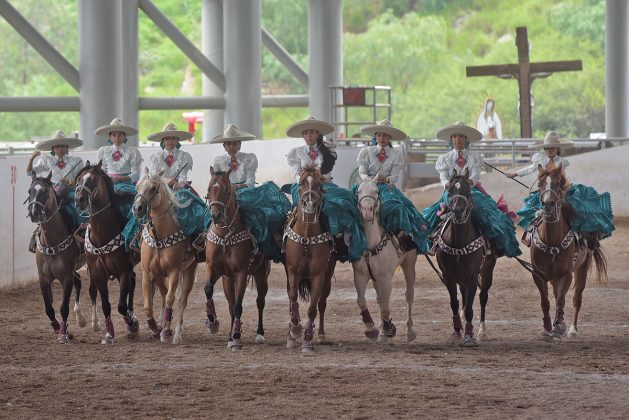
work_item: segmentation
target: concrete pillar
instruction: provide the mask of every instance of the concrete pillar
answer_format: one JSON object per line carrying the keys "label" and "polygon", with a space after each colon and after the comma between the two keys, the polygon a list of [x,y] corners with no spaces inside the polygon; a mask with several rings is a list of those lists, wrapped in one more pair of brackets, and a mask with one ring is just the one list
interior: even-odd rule
{"label": "concrete pillar", "polygon": [[[223,71],[223,8],[221,0],[203,0],[202,7],[202,17],[201,21],[202,29],[202,52],[219,70]],[[225,111],[222,109],[204,110],[202,130],[202,140],[207,141],[217,134],[222,131]],[[210,80],[207,76],[203,75],[202,80],[202,90],[203,96],[210,97],[224,95],[223,91]]]}
{"label": "concrete pillar", "polygon": [[95,149],[106,143],[94,136],[94,130],[101,125],[107,124],[118,115],[119,93],[118,77],[120,62],[118,47],[119,37],[112,35],[120,32],[119,5],[117,1],[88,0],[79,0],[79,55],[80,91],[80,136],[84,141],[84,149]]}
{"label": "concrete pillar", "polygon": [[[120,7],[121,25],[120,38],[120,53],[121,59],[119,63],[120,69],[120,76],[119,115],[126,124],[139,128],[139,96],[138,71],[138,0],[121,0]],[[138,135],[129,138],[128,144],[138,146]]]}
{"label": "concrete pillar", "polygon": [[308,24],[309,72],[309,93],[310,115],[331,122],[332,116],[330,91],[329,86],[343,84],[342,37],[342,0],[309,0]]}
{"label": "concrete pillar", "polygon": [[262,133],[261,114],[262,103],[261,94],[261,7],[260,0],[231,0],[223,2],[224,73],[226,81],[226,105],[224,123],[235,123],[239,128],[261,137]]}
{"label": "concrete pillar", "polygon": [[606,30],[605,39],[606,79],[605,83],[606,97],[606,104],[605,123],[607,137],[629,137],[629,30],[627,26],[629,19],[629,0],[606,0],[605,26]]}

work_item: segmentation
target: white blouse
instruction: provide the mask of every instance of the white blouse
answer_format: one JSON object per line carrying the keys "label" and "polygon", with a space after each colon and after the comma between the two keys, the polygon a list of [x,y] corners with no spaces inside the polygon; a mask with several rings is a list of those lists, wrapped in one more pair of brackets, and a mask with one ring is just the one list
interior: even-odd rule
{"label": "white blouse", "polygon": [[171,152],[164,149],[153,154],[150,158],[148,163],[150,173],[159,173],[162,169],[164,172],[163,177],[172,179],[177,176],[177,182],[189,182],[188,175],[193,166],[193,160],[190,154],[182,150],[174,149],[172,153],[174,160],[170,167],[166,162]]}
{"label": "white blouse", "polygon": [[74,183],[76,175],[84,166],[84,162],[80,157],[68,155],[64,155],[61,160],[63,161],[62,168],[58,165],[59,159],[47,153],[38,156],[35,160],[32,166],[32,170],[35,172],[37,177],[45,177],[52,171],[51,181],[56,184],[60,179],[65,178],[70,184]]}
{"label": "white blouse", "polygon": [[440,176],[440,180],[444,188],[451,178],[455,169],[459,172],[463,171],[468,167],[470,174],[470,178],[475,184],[479,182],[482,162],[483,162],[481,157],[478,153],[470,151],[467,148],[461,151],[466,164],[461,168],[457,161],[459,157],[459,152],[454,149],[453,150],[438,157],[435,167]]}
{"label": "white blouse", "polygon": [[[550,158],[546,154],[542,152],[538,152],[533,155],[531,159],[532,164],[515,172],[519,176],[525,176],[538,171],[538,165],[541,164],[545,169],[550,161]],[[563,170],[569,166],[569,161],[562,158],[557,154],[553,159],[555,166],[558,166],[561,162]]]}
{"label": "white blouse", "polygon": [[390,183],[394,184],[398,181],[401,170],[403,169],[404,161],[401,151],[398,149],[385,146],[384,149],[387,158],[381,162],[378,158],[378,156],[383,148],[379,145],[375,145],[362,148],[359,153],[357,160],[359,167],[359,175],[363,180],[377,175],[385,177],[389,177]]}
{"label": "white blouse", "polygon": [[[258,165],[258,161],[256,155],[252,153],[237,152],[235,156],[239,167],[232,171],[230,175],[230,182],[233,184],[244,184],[248,187],[255,187],[255,175]],[[231,163],[231,157],[226,153],[215,157],[213,168],[216,171],[226,172],[229,170]]]}
{"label": "white blouse", "polygon": [[[294,182],[299,182],[302,170],[306,167],[320,167],[323,162],[323,157],[319,150],[318,145],[310,146],[307,145],[294,148],[290,150],[287,156],[287,161],[290,167],[294,177]],[[310,150],[316,151],[317,154],[313,160],[309,154]],[[327,175],[322,174],[322,178],[327,181],[332,178]]]}
{"label": "white blouse", "polygon": [[[118,147],[111,145],[101,147],[98,151],[97,159],[102,161],[102,167],[105,172],[110,175],[116,175],[127,174],[133,183],[136,183],[140,177],[140,168],[142,160],[142,157],[137,148],[123,144]],[[121,151],[121,156],[118,161],[114,161],[113,156],[116,150]]]}

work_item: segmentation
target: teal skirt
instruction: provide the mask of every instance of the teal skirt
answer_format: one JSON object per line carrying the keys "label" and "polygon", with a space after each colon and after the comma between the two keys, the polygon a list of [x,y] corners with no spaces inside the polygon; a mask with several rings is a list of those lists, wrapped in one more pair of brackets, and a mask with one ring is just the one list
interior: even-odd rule
{"label": "teal skirt", "polygon": [[[485,238],[489,240],[500,256],[515,257],[521,255],[518,241],[515,234],[515,227],[512,220],[504,213],[498,209],[496,202],[489,196],[484,194],[474,187],[471,192],[473,205],[471,216],[473,222]],[[444,191],[440,200],[431,206],[426,208],[422,211],[422,215],[430,227],[427,229],[431,232],[435,229],[441,220],[438,214],[442,203],[447,203],[448,191]]]}
{"label": "teal skirt", "polygon": [[70,230],[74,233],[82,223],[86,223],[88,220],[88,216],[81,216],[78,211],[75,204],[75,193],[76,195],[75,187],[71,186],[56,187],[57,194],[60,199],[61,211]]}
{"label": "teal skirt", "polygon": [[[580,184],[572,184],[569,188],[566,195],[566,202],[574,208],[576,216],[572,223],[571,228],[577,232],[598,232],[600,240],[609,237],[615,228],[613,221],[613,217],[610,194],[607,192],[600,194],[593,188]],[[536,216],[537,212],[542,209],[538,191],[537,190],[524,199],[524,205],[517,213],[520,218],[517,224],[523,228],[527,228]]]}
{"label": "teal skirt", "polygon": [[275,183],[271,182],[266,182],[259,187],[245,188],[237,190],[237,197],[243,217],[243,221],[255,238],[261,253],[276,262],[280,262],[283,258],[281,249],[274,239],[272,232],[282,230],[287,218],[291,205],[288,199]]}
{"label": "teal skirt", "polygon": [[[380,223],[386,232],[396,234],[400,231],[404,231],[407,235],[411,236],[417,248],[420,253],[427,253],[430,248],[429,238],[430,231],[427,223],[412,202],[398,189],[394,185],[378,184],[379,196],[382,204],[380,212]],[[355,196],[359,185],[354,185],[351,191]]]}
{"label": "teal skirt", "polygon": [[[330,182],[323,183],[323,192],[322,221],[327,228],[330,234],[335,235],[345,233],[349,234],[348,256],[350,261],[355,261],[361,258],[365,250],[367,250],[367,244],[362,227],[357,209],[357,203],[354,195],[348,190],[340,187]],[[292,192],[293,206],[296,206],[298,202],[298,184],[292,184]]]}

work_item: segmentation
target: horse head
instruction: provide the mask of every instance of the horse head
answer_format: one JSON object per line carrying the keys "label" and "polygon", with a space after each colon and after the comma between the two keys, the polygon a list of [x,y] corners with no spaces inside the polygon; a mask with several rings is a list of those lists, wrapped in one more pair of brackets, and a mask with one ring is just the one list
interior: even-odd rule
{"label": "horse head", "polygon": [[303,222],[312,224],[317,223],[320,210],[322,206],[322,188],[323,180],[319,168],[315,166],[304,168],[300,176],[298,185],[299,199],[299,206],[301,209]]}
{"label": "horse head", "polygon": [[55,196],[52,182],[51,181],[52,172],[51,171],[47,177],[38,178],[33,170],[31,174],[32,178],[32,182],[28,190],[29,196],[27,200],[28,204],[28,215],[33,223],[41,223],[45,221],[48,211],[49,213],[56,204]]}
{"label": "horse head", "polygon": [[[110,179],[102,169],[102,161],[99,161],[96,165],[91,165],[88,159],[84,168],[81,169],[77,175],[76,180],[76,186],[75,203],[78,211],[81,212],[87,211],[93,202],[98,200],[101,183],[106,179]],[[102,201],[109,201],[109,197],[104,197]],[[112,194],[113,192],[113,186],[111,186]]]}
{"label": "horse head", "polygon": [[367,178],[360,183],[357,190],[357,207],[361,215],[363,222],[372,224],[377,221],[380,203],[379,192],[376,181],[378,174],[372,178]]}
{"label": "horse head", "polygon": [[562,163],[556,167],[548,170],[541,165],[538,165],[538,184],[539,196],[542,207],[542,212],[545,222],[552,223],[559,221],[561,210],[569,184],[563,170]]}
{"label": "horse head", "polygon": [[235,196],[229,177],[232,171],[231,167],[227,172],[218,171],[214,171],[213,167],[210,167],[211,178],[208,187],[206,199],[209,201],[210,212],[214,223],[222,223],[226,225],[227,211],[230,204],[234,202]]}
{"label": "horse head", "polygon": [[151,209],[161,209],[164,205],[168,206],[175,200],[168,186],[163,177],[163,170],[155,174],[150,174],[148,168],[146,168],[143,175],[137,183],[137,193],[134,200],[132,209],[136,218],[143,218],[150,214]]}
{"label": "horse head", "polygon": [[468,221],[471,211],[473,205],[471,195],[471,191],[474,183],[469,176],[469,169],[465,167],[465,171],[462,173],[455,171],[448,183],[445,187],[448,192],[448,206],[452,212],[452,221],[457,224],[462,224]]}

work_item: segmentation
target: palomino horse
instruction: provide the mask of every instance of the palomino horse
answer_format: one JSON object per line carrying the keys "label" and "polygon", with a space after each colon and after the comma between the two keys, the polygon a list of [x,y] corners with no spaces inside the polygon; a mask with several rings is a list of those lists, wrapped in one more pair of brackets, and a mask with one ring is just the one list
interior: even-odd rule
{"label": "palomino horse", "polygon": [[[142,229],[141,259],[144,306],[149,332],[155,339],[159,336],[162,342],[171,342],[176,345],[182,341],[183,316],[194,281],[197,267],[196,252],[190,252],[190,238],[184,235],[174,211],[173,207],[184,207],[189,203],[178,203],[174,195],[160,174],[149,174],[147,170],[137,185],[137,195],[134,201],[133,210],[137,219],[148,218]],[[153,316],[153,297],[156,284],[165,300],[162,317],[163,330],[158,326]],[[181,281],[178,312],[176,317],[174,337],[171,327],[175,294]]]}
{"label": "palomino horse", "polygon": [[[436,250],[436,257],[442,273],[442,281],[448,289],[453,317],[453,331],[451,336],[454,341],[462,341],[463,346],[476,346],[477,342],[473,332],[473,304],[477,289],[480,285],[481,321],[479,335],[483,339],[485,334],[485,309],[488,299],[488,293],[493,281],[493,272],[496,262],[495,254],[484,255],[489,245],[471,220],[472,204],[471,190],[474,184],[469,177],[469,171],[466,167],[464,174],[455,174],[446,186],[448,193],[448,205],[450,212],[436,234],[436,239],[438,246]],[[461,292],[466,323],[463,338],[461,334],[462,326],[459,310],[459,302],[457,296],[457,284]]]}
{"label": "palomino horse", "polygon": [[[415,266],[417,258],[417,252],[413,250],[403,253],[400,249],[395,236],[385,232],[379,221],[381,206],[378,187],[375,181],[376,177],[362,181],[358,187],[357,193],[358,209],[361,215],[364,232],[369,248],[361,259],[353,262],[354,281],[357,292],[357,303],[361,310],[361,315],[366,328],[365,333],[366,337],[373,340],[378,338],[382,341],[386,341],[396,335],[396,329],[390,317],[389,305],[392,288],[392,279],[398,264],[402,269],[406,283],[407,319],[407,342],[415,340],[416,334],[413,329],[412,312],[412,306],[414,298]],[[376,328],[368,309],[365,295],[366,287],[371,278],[377,295],[381,318],[380,331]]]}
{"label": "palomino horse", "polygon": [[[320,317],[317,341],[325,342],[324,317],[327,300],[331,290],[331,280],[336,263],[333,238],[322,224],[319,218],[323,202],[323,191],[321,174],[317,168],[305,168],[301,174],[298,185],[299,195],[298,204],[289,223],[286,227],[284,235],[287,239],[285,244],[286,266],[290,311],[289,334],[286,347],[290,349],[297,347],[296,339],[300,338],[303,330],[304,335],[301,352],[314,352],[313,340],[314,334],[314,324],[318,309]],[[299,311],[298,295],[305,300],[309,298],[308,319],[305,330],[302,329]]]}
{"label": "palomino horse", "polygon": [[[597,246],[590,250],[587,245],[587,236],[580,242],[570,227],[574,214],[573,208],[565,202],[565,195],[570,185],[567,180],[561,166],[547,170],[540,164],[538,170],[538,186],[542,208],[542,218],[532,222],[531,243],[530,251],[532,264],[534,268],[533,278],[540,293],[544,329],[541,336],[545,340],[560,338],[567,333],[564,318],[565,297],[572,281],[573,271],[575,276],[573,303],[574,312],[570,335],[577,336],[577,322],[588,272],[593,258],[597,271],[597,283],[604,283],[607,278],[606,260],[602,250]],[[556,305],[555,321],[551,324],[548,290],[548,282],[552,284]]]}
{"label": "palomino horse", "polygon": [[210,167],[211,179],[208,186],[207,197],[212,218],[212,223],[206,236],[206,265],[207,281],[205,285],[207,319],[206,323],[211,334],[217,334],[219,325],[213,300],[214,284],[223,275],[223,289],[227,299],[231,316],[231,325],[228,346],[234,351],[243,349],[241,317],[243,310],[242,306],[249,276],[253,276],[258,293],[257,299],[258,317],[257,335],[255,341],[258,345],[264,343],[263,313],[268,286],[268,276],[270,272],[270,262],[265,256],[258,252],[251,234],[243,222],[235,192],[229,180],[231,169],[227,172],[216,172]]}
{"label": "palomino horse", "polygon": [[78,173],[76,180],[76,194],[75,198],[77,209],[81,212],[86,212],[89,216],[88,226],[85,235],[85,247],[88,271],[90,278],[90,294],[93,306],[93,327],[96,314],[95,300],[97,291],[101,296],[102,309],[105,317],[106,332],[101,344],[113,344],[115,335],[111,314],[111,306],[109,301],[108,280],[118,278],[120,285],[120,293],[118,305],[118,312],[123,315],[130,337],[133,338],[139,330],[137,318],[133,315],[133,298],[135,286],[135,275],[132,267],[137,263],[125,250],[122,233],[124,226],[123,219],[116,207],[118,200],[123,199],[114,192],[112,180],[101,168],[101,162],[95,165],[90,165],[88,160],[85,167]]}
{"label": "palomino horse", "polygon": [[[59,203],[51,181],[51,172],[47,178],[37,178],[33,171],[28,200],[28,215],[33,223],[38,223],[36,238],[37,249],[35,253],[41,291],[44,301],[46,314],[49,318],[54,332],[58,334],[57,342],[65,344],[68,340],[68,326],[69,304],[73,286],[76,292],[74,311],[78,325],[83,328],[86,324],[86,320],[82,313],[80,303],[81,277],[77,271],[85,262],[84,258],[61,212]],[[63,295],[60,311],[62,318],[61,324],[57,321],[53,306],[52,283],[57,278],[63,286]]]}

